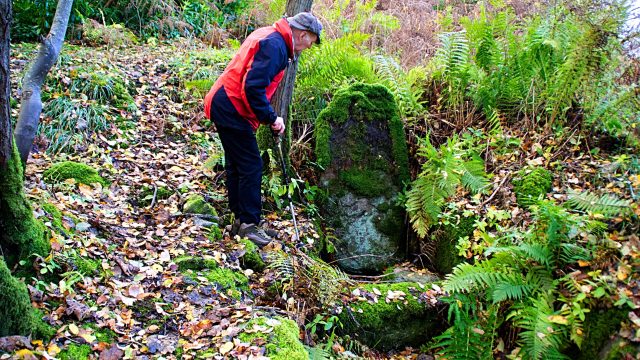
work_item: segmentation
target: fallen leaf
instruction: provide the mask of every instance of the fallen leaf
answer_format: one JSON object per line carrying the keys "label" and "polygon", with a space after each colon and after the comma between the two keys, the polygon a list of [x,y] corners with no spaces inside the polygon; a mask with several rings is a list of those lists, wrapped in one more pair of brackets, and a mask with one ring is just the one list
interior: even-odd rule
{"label": "fallen leaf", "polygon": [[234,348],[234,346],[233,342],[227,342],[221,346],[219,350],[222,355],[224,355],[230,351]]}

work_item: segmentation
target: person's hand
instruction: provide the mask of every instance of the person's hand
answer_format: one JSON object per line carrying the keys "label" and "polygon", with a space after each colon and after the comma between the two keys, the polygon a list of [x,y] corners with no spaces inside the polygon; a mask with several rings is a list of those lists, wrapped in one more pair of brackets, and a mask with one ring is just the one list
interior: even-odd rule
{"label": "person's hand", "polygon": [[282,117],[277,117],[275,121],[271,126],[272,130],[280,135],[282,135],[283,134],[285,130],[285,126],[284,121]]}

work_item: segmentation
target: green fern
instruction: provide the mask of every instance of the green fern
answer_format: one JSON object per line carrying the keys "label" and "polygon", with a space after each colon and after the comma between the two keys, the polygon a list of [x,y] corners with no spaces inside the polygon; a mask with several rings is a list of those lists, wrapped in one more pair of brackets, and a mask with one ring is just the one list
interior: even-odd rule
{"label": "green fern", "polygon": [[522,350],[523,359],[568,359],[568,357],[560,353],[567,333],[551,320],[553,315],[558,315],[553,309],[552,302],[546,296],[542,296],[536,299],[531,299],[531,303],[520,303],[515,305],[513,310],[506,318],[512,320],[515,326],[523,329],[519,335],[519,341],[523,349]]}
{"label": "green fern", "polygon": [[438,149],[431,144],[428,137],[423,140],[417,154],[427,160],[422,166],[422,172],[412,184],[411,188],[407,193],[407,200],[405,205],[412,225],[420,237],[425,237],[429,229],[437,220],[446,199],[453,195],[459,186],[463,186],[475,193],[479,193],[485,190],[488,184],[487,176],[484,170],[484,163],[474,152],[467,140],[461,140],[455,135]]}
{"label": "green fern", "polygon": [[566,203],[567,206],[571,208],[586,212],[596,213],[611,217],[618,216],[623,216],[631,212],[630,201],[621,199],[619,199],[613,195],[605,194],[599,196],[589,191],[584,191],[580,193],[573,192],[569,193],[569,198]]}
{"label": "green fern", "polygon": [[388,87],[393,94],[401,114],[408,117],[417,115],[423,111],[423,106],[420,98],[422,94],[422,89],[414,90],[413,85],[407,75],[396,61],[389,56],[377,55],[374,59],[375,70],[383,84]]}

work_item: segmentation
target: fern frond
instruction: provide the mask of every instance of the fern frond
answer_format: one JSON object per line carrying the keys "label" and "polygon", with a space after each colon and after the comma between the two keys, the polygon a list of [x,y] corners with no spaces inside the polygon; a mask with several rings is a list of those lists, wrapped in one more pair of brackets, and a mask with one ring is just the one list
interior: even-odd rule
{"label": "fern frond", "polygon": [[512,273],[510,274],[505,274],[501,280],[493,287],[491,295],[494,304],[507,300],[519,300],[526,296],[528,296],[536,290],[538,286],[538,284],[530,279],[524,279],[521,274]]}
{"label": "fern frond", "polygon": [[479,158],[472,158],[471,160],[463,162],[463,166],[462,183],[466,188],[474,193],[481,193],[485,191],[489,183],[488,179],[484,169],[484,162]]}
{"label": "fern frond", "polygon": [[580,193],[573,192],[568,194],[569,198],[566,203],[566,205],[574,209],[594,213],[598,213],[607,216],[622,216],[627,214],[631,210],[630,201],[617,198],[615,195],[605,194],[599,196],[589,191],[584,191]]}
{"label": "fern frond", "polygon": [[276,278],[282,281],[289,281],[294,278],[295,273],[295,269],[293,259],[291,256],[283,252],[270,252],[266,254],[268,258],[267,264],[267,268],[272,269],[276,272]]}
{"label": "fern frond", "polygon": [[452,273],[448,274],[443,284],[443,288],[446,292],[453,293],[466,293],[491,287],[495,287],[500,282],[506,278],[491,261],[484,261],[474,265],[465,263],[460,264],[453,269]]}
{"label": "fern frond", "polygon": [[516,304],[515,310],[508,315],[508,318],[513,320],[514,325],[523,329],[519,335],[519,341],[522,348],[523,358],[536,360],[554,358],[569,359],[560,353],[563,341],[566,336],[563,330],[558,324],[554,323],[550,320],[552,316],[557,314],[553,311],[551,302],[545,296],[532,300],[531,304],[527,303]]}

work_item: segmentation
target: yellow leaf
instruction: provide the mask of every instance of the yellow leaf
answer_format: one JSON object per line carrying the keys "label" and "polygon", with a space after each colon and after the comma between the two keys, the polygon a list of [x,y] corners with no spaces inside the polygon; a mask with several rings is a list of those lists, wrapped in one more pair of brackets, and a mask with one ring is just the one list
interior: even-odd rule
{"label": "yellow leaf", "polygon": [[221,346],[220,349],[220,353],[223,355],[227,353],[232,350],[234,346],[233,342],[227,342]]}
{"label": "yellow leaf", "polygon": [[69,325],[69,331],[74,335],[78,335],[79,333],[79,328],[73,323]]}
{"label": "yellow leaf", "polygon": [[61,350],[54,342],[50,343],[47,349],[47,353],[50,355],[55,357],[55,356],[61,352]]}
{"label": "yellow leaf", "polygon": [[31,360],[32,359],[36,359],[36,357],[33,353],[33,352],[27,349],[23,349],[16,351],[14,355],[14,359],[27,359]]}
{"label": "yellow leaf", "polygon": [[553,323],[564,325],[568,324],[568,320],[563,316],[559,315],[552,315],[548,317],[548,320],[552,322]]}

